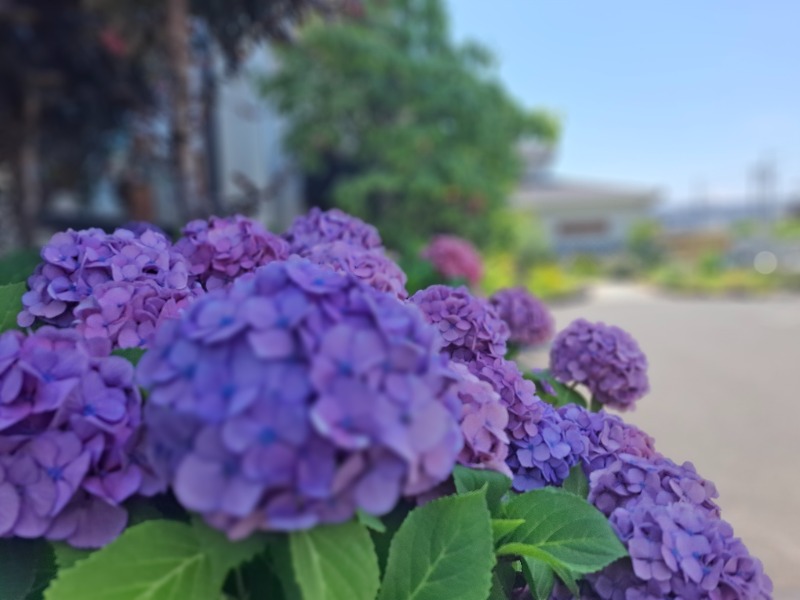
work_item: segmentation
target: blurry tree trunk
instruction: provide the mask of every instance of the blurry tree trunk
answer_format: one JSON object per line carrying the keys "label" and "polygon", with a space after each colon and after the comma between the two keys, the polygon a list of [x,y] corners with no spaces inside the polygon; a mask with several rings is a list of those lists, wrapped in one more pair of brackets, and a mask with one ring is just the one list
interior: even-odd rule
{"label": "blurry tree trunk", "polygon": [[41,95],[39,89],[33,85],[28,85],[24,93],[22,111],[22,136],[16,159],[14,178],[16,183],[15,201],[17,205],[15,209],[17,220],[19,239],[24,247],[32,247],[35,241],[35,232],[41,207],[41,189],[39,175],[39,154],[38,150],[39,136],[39,125],[41,110]]}
{"label": "blurry tree trunk", "polygon": [[178,211],[183,222],[198,215],[200,209],[196,205],[197,198],[194,193],[195,182],[194,163],[191,153],[190,140],[189,91],[188,78],[189,60],[188,9],[188,0],[167,0],[166,13],[167,46],[170,83],[171,125],[171,161],[174,178],[173,187]]}

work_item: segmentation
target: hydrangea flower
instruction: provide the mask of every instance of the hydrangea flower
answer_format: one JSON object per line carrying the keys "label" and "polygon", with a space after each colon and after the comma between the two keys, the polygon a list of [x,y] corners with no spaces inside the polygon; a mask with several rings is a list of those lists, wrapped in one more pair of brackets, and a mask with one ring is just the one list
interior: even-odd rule
{"label": "hydrangea flower", "polygon": [[265,230],[260,224],[253,220],[240,215],[223,218],[213,216],[207,220],[198,219],[190,222],[182,230],[182,236],[175,244],[175,250],[185,256],[189,263],[191,275],[208,291],[226,286],[242,274],[249,273],[259,267],[276,260],[283,260],[289,256],[289,247],[282,238]]}
{"label": "hydrangea flower", "polygon": [[605,514],[609,515],[618,507],[629,507],[639,504],[665,506],[677,502],[683,502],[695,505],[713,515],[719,515],[720,510],[714,500],[718,495],[714,484],[698,475],[692,463],[688,462],[678,465],[664,457],[644,458],[626,454],[622,454],[606,468],[595,471],[590,474],[590,486],[589,501]]}
{"label": "hydrangea flower", "polygon": [[160,470],[167,474],[177,498],[186,508],[203,514],[207,521],[237,539],[255,530],[293,530],[350,519],[358,508],[377,516],[391,510],[402,495],[418,495],[448,478],[464,443],[459,427],[460,403],[451,390],[455,377],[440,349],[440,339],[417,309],[354,279],[296,257],[284,262],[274,262],[193,303],[179,320],[164,323],[139,364],[139,382],[149,390],[146,418],[150,433],[150,454]]}
{"label": "hydrangea flower", "polygon": [[328,267],[339,273],[344,273],[352,275],[368,284],[377,290],[389,293],[401,299],[407,298],[408,294],[405,287],[408,278],[399,266],[379,249],[367,250],[341,241],[316,245],[309,249],[305,256],[312,262]]}
{"label": "hydrangea flower", "polygon": [[502,320],[508,325],[510,332],[509,341],[521,347],[539,345],[550,341],[554,334],[555,323],[552,316],[544,303],[524,288],[519,287],[500,290],[490,297],[490,302],[494,307]]}
{"label": "hydrangea flower", "polygon": [[288,242],[292,252],[304,256],[316,245],[337,242],[342,242],[366,250],[378,249],[382,247],[382,242],[377,229],[361,220],[338,209],[323,211],[314,206],[306,215],[297,217],[283,236]]}
{"label": "hydrangea flower", "polygon": [[512,478],[512,474],[505,462],[508,455],[509,438],[506,432],[509,417],[508,412],[499,395],[488,382],[483,381],[471,373],[465,364],[452,363],[452,367],[462,378],[453,389],[461,402],[461,429],[464,439],[464,446],[458,457],[459,464],[472,468],[498,471]]}
{"label": "hydrangea flower", "polygon": [[648,361],[636,342],[628,333],[617,327],[578,319],[557,335],[550,352],[550,369],[555,378],[565,383],[577,382],[586,385],[592,393],[593,400],[623,411],[634,408],[634,402],[645,395],[649,390],[647,371]]}
{"label": "hydrangea flower", "polygon": [[557,409],[562,418],[576,424],[587,442],[586,451],[581,457],[582,464],[587,475],[597,470],[605,468],[617,461],[620,455],[625,454],[648,459],[661,457],[655,450],[653,438],[634,426],[625,422],[617,416],[602,410],[596,413],[587,410],[575,404],[569,404]]}
{"label": "hydrangea flower", "polygon": [[147,231],[153,231],[169,239],[169,237],[163,229],[152,223],[145,221],[130,221],[121,226],[121,229],[125,229],[130,231],[139,236]]}
{"label": "hydrangea flower", "polygon": [[451,235],[438,235],[433,237],[430,243],[421,253],[421,257],[431,262],[435,269],[445,277],[452,280],[464,279],[472,285],[477,285],[483,279],[483,264],[480,254],[470,242],[462,238]]}
{"label": "hydrangea flower", "polygon": [[491,357],[503,357],[506,352],[506,344],[509,334],[508,326],[502,321],[488,301],[474,296],[463,286],[455,288],[442,285],[434,285],[417,292],[408,300],[420,308],[428,321],[437,328],[445,343],[444,350],[457,360],[467,362],[480,355]]}
{"label": "hydrangea flower", "polygon": [[595,596],[605,600],[627,600],[673,598],[720,600],[767,600],[772,597],[772,582],[764,572],[762,564],[750,554],[739,538],[734,537],[732,529],[728,523],[691,504],[682,502],[665,506],[639,505],[632,509],[619,508],[611,516],[612,525],[628,548],[630,558],[618,561],[597,574],[588,576],[588,583]]}
{"label": "hydrangea flower", "polygon": [[122,282],[133,283],[148,281],[169,289],[184,290],[188,287],[188,264],[183,256],[175,252],[166,237],[154,231],[146,231],[138,235],[126,229],[118,229],[112,234],[107,234],[98,228],[79,231],[70,230],[55,234],[41,251],[42,260],[28,280],[28,291],[22,297],[23,308],[17,319],[19,326],[27,327],[37,322],[64,327],[70,326],[75,319],[74,310],[79,303],[93,295],[98,287],[109,282]]}
{"label": "hydrangea flower", "polygon": [[13,330],[0,335],[0,506],[0,535],[61,540],[80,547],[99,547],[110,541],[120,533],[128,518],[120,504],[136,493],[155,493],[161,487],[146,463],[136,458],[136,448],[141,438],[141,399],[133,381],[133,367],[124,359],[109,355],[109,344],[88,342],[74,330],[45,327],[27,336]]}

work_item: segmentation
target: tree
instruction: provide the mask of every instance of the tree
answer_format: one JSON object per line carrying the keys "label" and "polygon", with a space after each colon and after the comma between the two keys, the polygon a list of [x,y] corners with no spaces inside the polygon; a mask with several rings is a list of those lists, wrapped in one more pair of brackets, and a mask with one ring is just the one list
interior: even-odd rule
{"label": "tree", "polygon": [[290,119],[287,142],[309,174],[311,199],[322,206],[336,204],[378,225],[388,243],[399,247],[441,231],[455,232],[482,243],[492,235],[491,214],[501,207],[520,173],[515,144],[522,135],[533,135],[548,143],[555,143],[559,132],[558,121],[546,113],[528,113],[515,103],[493,76],[491,53],[476,44],[455,45],[449,38],[447,18],[441,0],[374,0],[365,3],[364,15],[326,26],[313,22],[301,30],[295,44],[282,48],[280,72],[265,82],[264,91]]}

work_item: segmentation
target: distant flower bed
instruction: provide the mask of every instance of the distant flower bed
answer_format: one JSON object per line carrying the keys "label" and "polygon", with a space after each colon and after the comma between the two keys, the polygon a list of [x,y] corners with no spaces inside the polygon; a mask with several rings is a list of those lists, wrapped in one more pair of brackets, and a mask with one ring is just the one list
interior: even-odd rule
{"label": "distant flower bed", "polygon": [[[479,254],[462,240],[441,236],[422,253],[442,282],[409,290],[409,277],[387,253],[375,228],[343,212],[312,210],[280,236],[241,216],[192,221],[176,242],[143,223],[108,234],[100,230],[68,231],[52,236],[32,274],[0,268],[8,277],[0,287],[0,550],[0,597],[76,600],[110,598],[366,600],[447,599],[770,599],[771,581],[721,515],[715,487],[687,462],[680,466],[658,452],[653,438],[606,410],[632,410],[649,390],[647,358],[632,336],[617,327],[578,319],[558,334],[545,303],[522,288],[497,290],[487,299],[475,294],[485,269]],[[525,373],[513,359],[517,350],[552,342],[549,368]]]}

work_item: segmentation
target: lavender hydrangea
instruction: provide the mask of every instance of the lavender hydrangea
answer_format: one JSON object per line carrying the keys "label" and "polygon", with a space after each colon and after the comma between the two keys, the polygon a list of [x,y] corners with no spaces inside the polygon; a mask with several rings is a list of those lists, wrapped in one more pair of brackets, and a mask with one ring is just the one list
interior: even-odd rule
{"label": "lavender hydrangea", "polygon": [[182,229],[182,236],[175,244],[175,250],[185,256],[189,263],[191,275],[208,291],[229,285],[235,279],[273,261],[286,259],[289,254],[289,246],[282,238],[265,230],[260,224],[253,220],[240,215],[223,218],[213,216],[206,220],[199,219],[190,222]]}
{"label": "lavender hydrangea", "polygon": [[28,327],[36,322],[64,327],[70,326],[75,319],[74,311],[80,302],[92,296],[99,287],[110,282],[134,284],[144,281],[149,281],[167,289],[184,290],[189,288],[189,266],[184,257],[173,250],[168,239],[155,231],[146,231],[138,235],[126,229],[118,229],[112,234],[107,234],[98,228],[79,231],[70,230],[55,234],[41,251],[42,261],[28,280],[29,291],[22,296],[23,309],[17,319],[19,326]]}
{"label": "lavender hydrangea", "polygon": [[595,414],[575,404],[569,404],[557,410],[562,418],[576,424],[586,440],[586,450],[580,458],[587,476],[593,472],[607,467],[618,460],[619,455],[625,454],[648,459],[654,459],[661,456],[656,452],[653,438],[634,426],[625,422],[617,416],[601,410]]}
{"label": "lavender hydrangea", "polygon": [[513,474],[513,487],[518,491],[526,491],[550,485],[560,485],[569,474],[570,468],[576,464],[586,448],[578,426],[564,419],[548,404],[537,397],[534,383],[524,378],[515,363],[501,358],[480,356],[467,364],[470,372],[490,384],[499,395],[508,412],[508,424],[509,450],[507,463]]}
{"label": "lavender hydrangea", "polygon": [[304,256],[316,245],[338,242],[342,242],[351,246],[367,250],[378,249],[382,247],[382,241],[375,227],[338,209],[323,211],[314,206],[306,215],[297,217],[283,236],[288,242],[292,252]]}
{"label": "lavender hydrangea", "polygon": [[339,273],[344,273],[352,275],[378,290],[389,293],[401,299],[407,298],[408,294],[406,287],[407,277],[399,266],[379,249],[367,250],[341,241],[316,245],[309,249],[305,256],[312,262],[328,267]]}
{"label": "lavender hydrangea", "polygon": [[524,347],[538,345],[549,342],[554,334],[555,322],[550,312],[543,302],[524,288],[519,287],[500,290],[490,297],[490,302],[494,307],[502,320],[508,325],[510,333],[509,341],[519,346]]}
{"label": "lavender hydrangea", "polygon": [[461,402],[462,407],[460,423],[465,445],[458,457],[459,464],[472,468],[493,470],[504,474],[511,478],[512,474],[505,461],[508,455],[509,440],[506,430],[509,418],[508,412],[499,395],[488,382],[482,380],[470,372],[466,365],[453,363],[452,367],[462,378],[453,389]]}
{"label": "lavender hydrangea", "polygon": [[591,323],[583,319],[577,319],[557,335],[550,352],[550,369],[555,378],[565,383],[577,382],[586,385],[592,393],[593,401],[625,411],[634,407],[634,402],[645,395],[649,390],[647,371],[647,360],[634,339],[622,329],[602,323]]}
{"label": "lavender hydrangea", "polygon": [[64,540],[77,547],[97,547],[109,542],[121,532],[127,520],[126,511],[119,505],[136,493],[155,493],[160,486],[147,464],[137,457],[136,449],[141,439],[141,399],[133,381],[133,367],[124,359],[108,355],[108,344],[87,342],[74,330],[46,327],[26,336],[13,330],[0,335],[0,503],[0,536]]}
{"label": "lavender hydrangea", "polygon": [[695,600],[769,600],[772,596],[772,583],[758,560],[751,556],[741,540],[734,537],[732,528],[728,523],[691,504],[682,502],[665,506],[639,505],[631,509],[619,508],[611,515],[611,523],[629,550],[630,559],[623,559],[586,579],[593,596],[604,600],[690,599]]}
{"label": "lavender hydrangea", "polygon": [[445,344],[444,348],[454,359],[464,362],[468,362],[481,355],[489,357],[503,357],[507,349],[506,343],[509,336],[508,327],[488,301],[474,296],[463,286],[455,288],[442,285],[434,285],[417,292],[408,300],[420,308],[428,321],[437,328]]}
{"label": "lavender hydrangea", "polygon": [[701,477],[689,461],[679,465],[664,457],[645,458],[621,453],[608,467],[591,472],[589,501],[605,514],[609,515],[618,507],[630,507],[640,504],[664,506],[678,502],[685,502],[696,506],[712,515],[719,515],[720,510],[714,499],[719,496],[713,483]]}
{"label": "lavender hydrangea", "polygon": [[468,240],[452,235],[438,235],[433,237],[430,243],[421,253],[421,257],[428,260],[441,275],[450,280],[465,280],[474,286],[480,283],[483,276],[483,263],[480,255],[476,249]]}
{"label": "lavender hydrangea", "polygon": [[164,323],[139,364],[139,382],[150,391],[146,416],[151,435],[150,456],[169,478],[178,501],[236,539],[256,530],[295,530],[350,519],[358,508],[377,516],[391,510],[402,495],[417,495],[448,478],[464,442],[459,428],[460,403],[451,390],[455,377],[440,349],[440,339],[417,309],[356,280],[297,257],[271,264],[193,303],[179,320]]}

